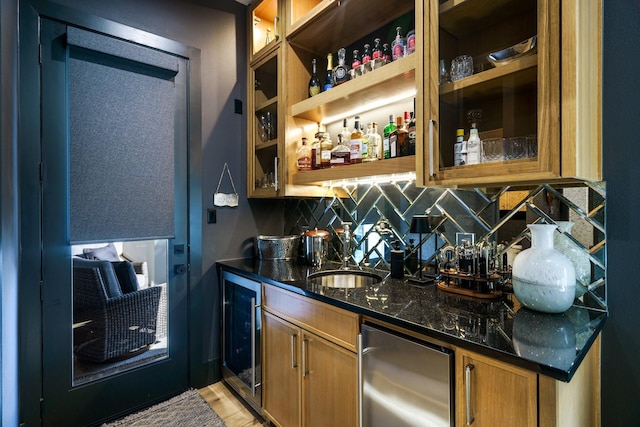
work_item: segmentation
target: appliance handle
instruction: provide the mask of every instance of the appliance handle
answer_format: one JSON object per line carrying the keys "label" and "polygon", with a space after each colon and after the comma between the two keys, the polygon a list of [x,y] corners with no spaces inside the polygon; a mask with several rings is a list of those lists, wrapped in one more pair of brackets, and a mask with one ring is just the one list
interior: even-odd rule
{"label": "appliance handle", "polygon": [[433,136],[435,120],[431,119],[429,121],[429,177],[435,177],[434,168],[434,134]]}
{"label": "appliance handle", "polygon": [[363,427],[363,399],[364,379],[363,374],[364,364],[363,355],[364,357],[363,346],[363,337],[361,332],[357,337],[357,366],[358,384],[358,423],[359,427]]}
{"label": "appliance handle", "polygon": [[295,334],[291,334],[290,339],[290,348],[291,364],[291,368],[292,370],[296,368],[297,368],[297,358],[295,354],[295,346],[297,338],[297,334],[293,333]]}
{"label": "appliance handle", "polygon": [[251,300],[251,364],[252,367],[251,372],[251,391],[252,397],[256,397],[256,309],[258,308],[256,305],[256,299],[254,296]]}
{"label": "appliance handle", "polygon": [[469,364],[465,366],[465,385],[466,421],[466,425],[471,425],[475,419],[471,406],[472,389],[471,388],[471,373],[474,368],[474,364]]}

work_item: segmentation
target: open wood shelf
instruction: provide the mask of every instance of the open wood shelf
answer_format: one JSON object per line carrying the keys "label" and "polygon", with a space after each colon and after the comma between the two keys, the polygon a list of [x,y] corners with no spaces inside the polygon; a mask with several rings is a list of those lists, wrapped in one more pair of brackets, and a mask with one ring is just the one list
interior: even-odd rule
{"label": "open wood shelf", "polygon": [[408,156],[349,165],[296,173],[292,177],[293,184],[300,185],[321,185],[330,181],[335,181],[359,178],[371,178],[377,176],[415,172],[416,168],[415,161],[415,156]]}
{"label": "open wood shelf", "polygon": [[387,104],[390,96],[403,96],[407,98],[415,95],[416,86],[415,77],[415,55],[411,55],[385,65],[364,75],[335,87],[330,90],[299,102],[291,106],[291,116],[318,122],[322,122],[324,118],[335,116],[343,116],[354,110],[364,110]]}

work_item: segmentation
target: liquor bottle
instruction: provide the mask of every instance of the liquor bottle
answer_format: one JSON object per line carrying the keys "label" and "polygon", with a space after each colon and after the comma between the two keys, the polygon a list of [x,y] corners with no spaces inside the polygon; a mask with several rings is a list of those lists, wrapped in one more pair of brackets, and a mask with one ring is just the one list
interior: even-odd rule
{"label": "liquor bottle", "polygon": [[332,149],[331,154],[331,158],[330,162],[331,166],[335,166],[350,165],[350,153],[351,155],[350,147],[347,146],[342,139],[342,134],[338,134],[338,144]]}
{"label": "liquor bottle", "polygon": [[382,54],[383,58],[385,61],[385,63],[388,63],[392,61],[392,57],[390,48],[388,43],[384,43],[383,45]]}
{"label": "liquor bottle", "polygon": [[323,90],[326,91],[334,87],[334,83],[332,59],[333,56],[330,52],[327,56],[327,68],[325,76],[324,85]]}
{"label": "liquor bottle", "polygon": [[414,110],[411,114],[408,126],[407,128],[409,136],[409,155],[415,155],[416,151],[416,129],[415,106],[415,97],[414,99]]}
{"label": "liquor bottle", "polygon": [[372,59],[377,59],[382,58],[382,48],[381,39],[379,38],[375,38],[374,40],[374,44],[372,54]]}
{"label": "liquor bottle", "polygon": [[383,147],[384,159],[387,159],[391,158],[391,152],[390,141],[389,139],[390,135],[396,128],[395,120],[394,115],[389,115],[389,123],[385,127],[383,131]]}
{"label": "liquor bottle", "polygon": [[314,140],[311,145],[311,169],[315,170],[321,168],[321,149],[320,144],[321,130],[321,126],[318,122],[318,129],[315,135]]}
{"label": "liquor bottle", "polygon": [[354,69],[356,69],[360,66],[362,62],[361,61],[360,54],[358,49],[354,49],[353,52],[351,68]]}
{"label": "liquor bottle", "polygon": [[[395,135],[397,151],[397,157],[409,156],[409,137],[408,132],[406,128],[407,124],[401,116],[396,117],[396,126]],[[408,112],[405,112],[405,116],[408,116]],[[390,140],[391,142],[391,135]]]}
{"label": "liquor bottle", "polygon": [[363,132],[362,147],[362,161],[364,162],[368,161],[369,153],[369,140],[371,132],[372,126],[370,122],[367,126],[366,132]]}
{"label": "liquor bottle", "polygon": [[397,27],[396,29],[397,33],[395,38],[392,43],[391,47],[392,53],[392,58],[394,61],[403,57],[405,48],[404,45],[404,39],[401,34],[402,27]]}
{"label": "liquor bottle", "polygon": [[351,146],[350,145],[351,130],[348,128],[347,121],[346,117],[343,121],[343,128],[340,134],[342,137],[342,143],[347,146]]}
{"label": "liquor bottle", "polygon": [[351,152],[351,158],[350,156],[351,163],[362,163],[362,146],[363,134],[360,128],[360,117],[355,115],[355,124],[354,129],[351,134],[349,144]]}
{"label": "liquor bottle", "polygon": [[346,52],[345,48],[340,48],[338,51],[338,65],[334,69],[334,84],[337,85],[344,83],[350,79],[349,70],[348,66],[346,64]]}
{"label": "liquor bottle", "polygon": [[321,153],[321,167],[326,168],[330,167],[331,157],[331,152],[333,148],[333,144],[330,138],[330,134],[327,132],[323,132],[320,139]]}
{"label": "liquor bottle", "polygon": [[467,153],[466,158],[466,164],[468,165],[479,164],[481,159],[481,141],[478,134],[478,130],[476,127],[476,123],[473,123],[470,132],[469,138],[466,145],[466,149]]}
{"label": "liquor bottle", "polygon": [[364,48],[362,56],[362,61],[361,59],[362,64],[366,64],[371,61],[371,59],[370,44],[364,44]]}
{"label": "liquor bottle", "polygon": [[296,150],[296,154],[298,171],[307,171],[311,170],[312,159],[311,158],[311,152],[310,148],[306,144],[307,139],[304,136],[302,139],[302,145]]}
{"label": "liquor bottle", "polygon": [[382,139],[378,133],[378,128],[377,123],[373,122],[371,125],[371,129],[368,136],[368,154],[367,158],[362,160],[369,162],[378,160],[380,157],[380,151],[382,144]]}
{"label": "liquor bottle", "polygon": [[464,129],[457,129],[456,134],[456,141],[454,145],[454,166],[459,166],[464,164],[462,161],[462,147],[464,140]]}
{"label": "liquor bottle", "polygon": [[308,86],[308,91],[309,97],[315,96],[320,93],[321,89],[321,85],[320,81],[317,76],[317,66],[315,57],[312,61],[312,74]]}

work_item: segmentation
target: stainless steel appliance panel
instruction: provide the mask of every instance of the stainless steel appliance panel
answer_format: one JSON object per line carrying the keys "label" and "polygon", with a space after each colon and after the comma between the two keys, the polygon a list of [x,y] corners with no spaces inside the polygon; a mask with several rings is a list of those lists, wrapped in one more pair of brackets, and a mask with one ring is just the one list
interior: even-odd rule
{"label": "stainless steel appliance panel", "polygon": [[360,414],[361,426],[372,427],[396,427],[413,426],[426,427],[453,426],[453,354],[451,350],[415,340],[395,333],[364,324],[362,328],[362,334],[359,352],[360,386]]}
{"label": "stainless steel appliance panel", "polygon": [[223,364],[222,369],[223,379],[247,401],[258,413],[262,413],[261,360],[261,283],[246,278],[223,270],[222,276],[223,298]]}

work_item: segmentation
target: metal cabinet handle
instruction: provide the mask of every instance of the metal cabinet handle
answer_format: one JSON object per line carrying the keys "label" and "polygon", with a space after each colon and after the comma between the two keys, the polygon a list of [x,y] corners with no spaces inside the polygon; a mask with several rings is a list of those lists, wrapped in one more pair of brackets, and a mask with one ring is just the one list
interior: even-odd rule
{"label": "metal cabinet handle", "polygon": [[291,365],[291,369],[293,369],[297,368],[297,359],[295,350],[297,337],[297,334],[291,334],[290,339],[290,345]]}
{"label": "metal cabinet handle", "polygon": [[307,356],[307,350],[308,340],[303,338],[302,343],[302,373],[304,378],[308,375]]}
{"label": "metal cabinet handle", "polygon": [[251,298],[251,389],[252,397],[256,397],[256,369],[257,371],[256,362],[256,297]]}
{"label": "metal cabinet handle", "polygon": [[274,34],[274,36],[276,41],[279,40],[278,27],[277,23],[278,25],[279,17],[277,16],[274,17],[273,25],[274,29],[273,28]]}
{"label": "metal cabinet handle", "polygon": [[435,120],[431,119],[429,121],[429,177],[433,177],[435,176],[434,169],[434,139],[433,141],[434,136],[433,136]]}
{"label": "metal cabinet handle", "polygon": [[278,192],[279,183],[278,176],[278,157],[275,157],[274,160],[274,180],[275,192]]}
{"label": "metal cabinet handle", "polygon": [[361,333],[357,337],[357,357],[358,393],[358,426],[363,427],[363,398],[364,382],[363,371],[364,367],[363,352],[363,337]]}
{"label": "metal cabinet handle", "polygon": [[465,366],[465,392],[466,414],[466,425],[471,425],[475,419],[471,406],[472,391],[471,386],[471,373],[474,368],[474,364],[469,364]]}

